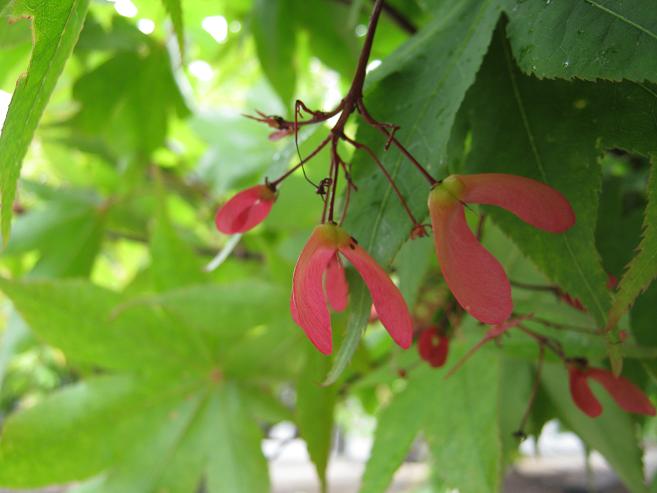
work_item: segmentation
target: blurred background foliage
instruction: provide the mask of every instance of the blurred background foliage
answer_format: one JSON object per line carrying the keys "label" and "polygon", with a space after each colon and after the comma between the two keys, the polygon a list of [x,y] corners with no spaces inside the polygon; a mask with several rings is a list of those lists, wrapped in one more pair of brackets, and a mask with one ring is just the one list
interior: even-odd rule
{"label": "blurred background foliage", "polygon": [[[269,219],[250,234],[230,239],[214,230],[216,208],[236,191],[281,173],[298,158],[294,141],[268,141],[268,129],[241,114],[257,111],[290,117],[296,97],[312,108],[330,110],[349,88],[372,2],[327,0],[93,0],[77,42],[59,77],[25,158],[15,201],[11,234],[0,259],[3,328],[0,352],[0,486],[22,488],[71,483],[73,492],[267,492],[270,487],[261,441],[277,423],[291,422],[305,443],[323,489],[335,428],[350,429],[364,415],[376,416],[379,424],[361,491],[384,492],[419,434],[428,446],[433,472],[424,491],[497,492],[507,467],[517,458],[519,441],[514,438],[531,393],[538,348],[521,333],[489,345],[449,381],[420,360],[415,349],[400,351],[374,321],[353,353],[328,359],[317,353],[289,317],[289,292],[294,262],[321,213],[322,200],[299,172],[286,181]],[[500,260],[513,281],[562,288],[580,299],[589,312],[576,309],[550,290],[514,289],[516,311],[595,331],[611,302],[605,275],[621,278],[644,233],[655,227],[655,191],[648,188],[651,161],[657,153],[657,71],[657,21],[651,0],[601,3],[606,8],[624,8],[630,23],[612,21],[606,40],[586,34],[609,21],[603,10],[551,14],[548,1],[494,1],[390,0],[377,32],[367,88],[369,106],[384,120],[400,123],[406,144],[441,178],[450,172],[505,171],[545,178],[567,195],[578,213],[578,228],[566,246],[532,233],[508,216],[485,210],[484,243]],[[372,164],[354,155],[354,174],[362,190],[352,207],[349,229],[394,275],[410,305],[443,316],[447,299],[429,238],[407,242],[410,226],[397,205],[389,206]],[[525,433],[537,437],[546,421],[555,418],[603,455],[631,491],[645,491],[642,440],[654,437],[654,421],[625,414],[603,395],[604,415],[591,421],[572,405],[563,368],[549,357]],[[13,17],[13,9],[47,13],[49,1],[0,1],[0,122],[4,120],[18,79],[27,70],[34,41],[29,20]],[[624,373],[654,397],[657,289],[653,285],[638,300],[620,326],[629,332]],[[609,350],[604,338],[529,322],[529,326],[560,341],[571,356],[584,356],[601,366]],[[577,33],[564,60],[554,61],[552,31],[540,31],[560,15],[570,15]],[[467,317],[453,325],[452,362],[485,332],[475,321]],[[411,206],[424,218],[427,191],[389,158]],[[299,154],[306,155],[324,138],[326,127],[299,133]],[[334,338],[338,341],[355,333],[346,314],[334,316]],[[312,182],[324,178],[326,153],[305,168]],[[332,386],[321,386],[329,371],[354,356]],[[381,149],[383,144],[355,122],[348,130]],[[627,43],[636,45],[632,57],[625,57]],[[361,303],[360,316],[369,314],[370,303]]]}

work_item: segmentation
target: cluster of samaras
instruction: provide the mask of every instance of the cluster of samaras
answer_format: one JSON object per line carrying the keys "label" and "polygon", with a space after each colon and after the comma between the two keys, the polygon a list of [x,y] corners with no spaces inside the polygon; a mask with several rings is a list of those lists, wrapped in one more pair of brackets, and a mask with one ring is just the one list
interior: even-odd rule
{"label": "cluster of samaras", "polygon": [[[397,126],[376,120],[363,103],[362,90],[368,61],[382,2],[376,1],[364,45],[350,90],[335,109],[329,112],[313,111],[297,100],[293,122],[277,116],[251,117],[275,129],[269,139],[276,140],[289,136],[296,138],[300,127],[336,119],[326,138],[307,156],[280,177],[241,191],[220,208],[216,216],[217,229],[225,234],[244,233],[265,220],[275,203],[279,185],[327,146],[330,150],[329,171],[316,190],[325,202],[320,224],[315,228],[299,257],[294,271],[290,307],[292,317],[315,346],[324,354],[332,353],[332,337],[329,307],[338,312],[347,308],[349,290],[343,266],[343,258],[347,259],[361,276],[369,290],[377,317],[396,343],[404,349],[413,343],[413,320],[402,295],[389,276],[342,226],[348,211],[350,192],[357,189],[351,178],[349,167],[339,154],[338,143],[342,142],[368,154],[388,181],[412,223],[409,237],[426,236],[427,227],[415,218],[395,182],[373,149],[345,135],[345,124],[354,112],[358,112],[364,122],[386,137],[385,151],[394,146],[428,181],[428,206],[436,252],[445,282],[464,311],[483,323],[492,325],[482,343],[516,326],[529,333],[522,325],[522,317],[514,319],[510,282],[502,266],[480,243],[467,224],[464,209],[469,203],[500,206],[532,226],[553,234],[561,234],[575,225],[575,214],[569,202],[560,192],[545,184],[526,177],[504,174],[452,175],[440,180],[434,178],[396,137]],[[591,417],[601,413],[601,406],[587,385],[590,378],[600,382],[625,410],[654,415],[655,410],[643,393],[630,382],[601,369],[589,368],[585,361],[566,357],[558,348],[557,352],[569,369],[571,393],[576,404]],[[421,357],[433,366],[442,366],[447,356],[448,338],[429,328],[421,333],[418,344]],[[345,197],[339,221],[334,220],[340,175],[346,180]],[[555,349],[547,340],[534,334],[541,348]]]}

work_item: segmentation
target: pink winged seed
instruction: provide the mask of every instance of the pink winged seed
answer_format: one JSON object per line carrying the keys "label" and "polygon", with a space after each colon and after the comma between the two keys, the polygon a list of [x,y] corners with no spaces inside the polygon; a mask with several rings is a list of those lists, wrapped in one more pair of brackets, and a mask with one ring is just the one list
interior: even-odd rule
{"label": "pink winged seed", "polygon": [[571,366],[569,369],[569,386],[571,395],[578,408],[590,417],[598,417],[602,412],[602,406],[591,390],[587,380],[587,374],[583,371]]}
{"label": "pink winged seed", "polygon": [[352,264],[362,277],[370,292],[379,320],[396,343],[403,348],[408,348],[412,342],[412,320],[406,303],[399,290],[382,267],[372,259],[364,249],[355,243],[350,243],[340,247],[340,251]]}
{"label": "pink winged seed", "polygon": [[329,303],[333,310],[340,312],[346,309],[348,302],[349,289],[345,275],[344,268],[337,253],[330,261],[327,267],[325,275],[325,284],[326,296]]}
{"label": "pink winged seed", "polygon": [[460,199],[467,203],[478,203],[498,206],[508,210],[527,223],[537,228],[554,233],[563,233],[575,224],[575,214],[569,202],[559,191],[545,184],[529,178],[508,174],[490,173],[487,174],[460,175],[459,180],[464,184],[464,192]]}
{"label": "pink winged seed", "polygon": [[623,410],[627,412],[655,416],[656,410],[646,395],[636,386],[630,381],[622,377],[616,377],[609,371],[597,368],[591,368],[586,371],[586,376],[599,382],[613,398]]}
{"label": "pink winged seed", "polygon": [[304,331],[313,344],[324,354],[330,354],[332,350],[331,321],[325,298],[323,283],[323,277],[329,263],[336,254],[336,247],[327,243],[319,231],[315,230],[302,251],[296,264],[293,276],[293,289],[291,297],[291,310],[294,320]]}
{"label": "pink winged seed", "polygon": [[276,197],[273,191],[269,189],[266,185],[257,185],[246,189],[238,193],[234,196],[219,209],[215,218],[215,223],[218,230],[223,233],[228,234],[242,233],[251,229],[263,221],[270,212]]}
{"label": "pink winged seed", "polygon": [[479,242],[466,223],[463,205],[459,202],[454,202],[450,207],[429,205],[433,229],[436,252],[445,279],[450,289],[461,306],[476,319],[488,324],[498,324],[508,319],[512,311],[512,304],[510,283],[501,265]]}

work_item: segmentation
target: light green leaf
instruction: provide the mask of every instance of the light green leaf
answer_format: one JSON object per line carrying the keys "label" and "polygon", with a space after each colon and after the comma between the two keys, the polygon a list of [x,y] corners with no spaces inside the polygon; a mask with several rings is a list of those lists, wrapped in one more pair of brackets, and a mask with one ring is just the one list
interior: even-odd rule
{"label": "light green leaf", "polygon": [[439,373],[424,369],[412,374],[409,379],[408,386],[394,398],[390,404],[384,408],[377,418],[377,427],[374,441],[370,456],[362,480],[360,493],[383,493],[387,490],[395,472],[402,464],[410,448],[432,410],[433,404],[431,396],[434,395],[436,384],[440,383],[441,377]]}
{"label": "light green leaf", "polygon": [[179,235],[170,221],[164,190],[159,189],[158,196],[157,214],[151,232],[150,245],[151,261],[151,271],[156,289],[162,291],[190,284],[200,284],[207,280],[195,251]]}
{"label": "light green leaf", "polygon": [[582,0],[574,2],[563,2],[556,0],[510,0],[506,11],[510,20],[507,28],[516,60],[523,71],[539,77],[594,80],[605,79],[619,81],[625,79],[640,82],[647,80],[657,82],[657,10],[652,0]]}
{"label": "light green leaf", "polygon": [[261,433],[250,417],[248,411],[242,404],[238,390],[235,386],[227,385],[222,388],[215,405],[217,409],[221,406],[221,412],[216,419],[214,431],[216,435],[215,445],[211,448],[207,480],[209,493],[244,493],[265,492],[270,491],[267,464],[261,451]]}
{"label": "light green leaf", "polygon": [[503,474],[502,463],[503,452],[500,436],[499,412],[500,386],[506,384],[501,378],[499,353],[495,349],[481,351],[460,370],[446,381],[440,381],[443,375],[437,374],[435,388],[426,390],[434,394],[430,406],[431,410],[425,433],[433,458],[433,463],[437,473],[448,485],[463,491],[475,493],[491,493],[499,491]]}
{"label": "light green leaf", "polygon": [[134,392],[134,384],[131,379],[123,377],[100,377],[70,387],[46,399],[36,406],[11,416],[3,426],[3,439],[0,443],[0,483],[4,486],[21,487],[40,486],[82,479],[96,473],[119,452],[123,440],[131,440],[124,427],[117,427],[122,408],[129,405]]}
{"label": "light green leaf", "polygon": [[[424,366],[409,376],[407,387],[383,410],[379,418],[373,448],[363,479],[361,493],[377,493],[386,491],[395,471],[401,464],[417,434],[422,431],[432,453],[433,471],[448,485],[461,491],[489,493],[499,490],[502,471],[502,447],[498,417],[498,410],[500,395],[499,386],[505,384],[501,379],[499,357],[495,350],[483,349],[450,379],[444,380],[445,372]],[[450,350],[450,361],[456,361],[466,348],[464,344],[456,344]]]}
{"label": "light green leaf", "polygon": [[602,415],[594,419],[589,417],[576,407],[568,389],[568,375],[562,365],[546,364],[543,370],[542,377],[543,385],[557,409],[559,418],[571,429],[581,437],[588,446],[601,453],[631,491],[639,493],[647,491],[643,477],[643,470],[641,449],[637,440],[636,426],[631,416],[620,409],[605,392],[599,392],[595,384],[592,386],[602,405],[604,410]]}
{"label": "light green leaf", "polygon": [[12,237],[7,246],[6,253],[10,255],[23,253],[32,250],[39,250],[40,258],[30,275],[36,277],[87,277],[90,273],[101,246],[107,209],[100,203],[97,197],[74,193],[66,194],[60,192],[53,201],[48,201],[42,206],[30,210],[16,219],[12,233]]}
{"label": "light green leaf", "polygon": [[183,14],[181,0],[162,0],[164,5],[170,16],[176,35],[181,54],[184,56],[185,48],[185,40],[184,31]]}
{"label": "light green leaf", "polygon": [[[384,61],[381,67],[370,73],[366,103],[372,115],[379,120],[400,125],[397,136],[421,163],[440,179],[445,173],[444,160],[454,118],[468,88],[473,82],[491,38],[501,8],[496,0],[471,0],[463,2],[444,3],[436,11],[434,20]],[[403,245],[409,238],[412,225],[384,177],[368,156],[358,153],[354,159],[354,177],[361,190],[353,196],[346,228],[374,258],[384,266],[389,266]],[[426,204],[430,188],[413,166],[395,149],[384,152],[384,139],[374,130],[361,124],[356,139],[374,148],[420,221],[428,215]],[[348,332],[336,358],[330,381],[334,381],[345,366],[350,359],[359,340],[370,306],[363,303],[351,304]],[[363,295],[352,289],[352,296],[358,300]]]}
{"label": "light green leaf", "polygon": [[326,357],[317,352],[316,348],[308,346],[306,350],[306,358],[303,366],[299,373],[297,384],[296,419],[301,436],[306,443],[310,457],[315,466],[322,487],[322,491],[326,491],[326,470],[331,449],[334,409],[336,398],[337,388],[322,386],[321,383],[329,367],[330,362]]}
{"label": "light green leaf", "polygon": [[564,234],[551,234],[535,230],[500,208],[489,208],[490,214],[515,243],[551,280],[555,281],[567,292],[581,300],[600,327],[604,326],[611,298],[606,287],[607,278],[595,246],[595,231],[599,190],[601,186],[601,172],[598,160],[600,147],[618,147],[650,154],[657,145],[657,130],[652,117],[657,109],[657,99],[642,87],[628,83],[623,84],[550,81],[542,81],[519,74],[501,35],[496,37],[493,47],[464,106],[464,111],[468,112],[472,133],[472,147],[468,160],[469,170],[479,172],[505,172],[532,177],[556,188],[566,196],[575,210],[577,224]]}
{"label": "light green leaf", "polygon": [[607,329],[615,329],[621,317],[630,307],[641,293],[646,290],[657,275],[657,163],[653,163],[652,169],[647,188],[647,201],[643,226],[643,235],[636,254],[630,262],[620,281],[610,309],[607,325]]}
{"label": "light green leaf", "polygon": [[287,108],[291,104],[295,90],[296,75],[294,63],[296,44],[296,33],[294,27],[294,4],[289,0],[255,0],[253,4],[252,19],[252,28],[258,55],[264,72],[274,89],[280,97],[283,103]]}
{"label": "light green leaf", "polygon": [[5,245],[9,238],[13,204],[22,162],[47,103],[66,62],[70,55],[77,40],[87,12],[89,0],[19,0],[14,6],[14,14],[19,15],[27,15],[33,18],[34,46],[29,68],[27,74],[18,80],[0,137],[0,154],[1,232]]}
{"label": "light green leaf", "polygon": [[19,312],[34,332],[51,344],[60,348],[77,363],[114,369],[131,369],[151,372],[155,369],[177,368],[188,361],[186,372],[198,370],[205,358],[206,365],[210,358],[198,334],[166,318],[151,306],[129,302],[119,294],[81,281],[48,281],[14,282],[0,279],[0,288],[12,301]]}

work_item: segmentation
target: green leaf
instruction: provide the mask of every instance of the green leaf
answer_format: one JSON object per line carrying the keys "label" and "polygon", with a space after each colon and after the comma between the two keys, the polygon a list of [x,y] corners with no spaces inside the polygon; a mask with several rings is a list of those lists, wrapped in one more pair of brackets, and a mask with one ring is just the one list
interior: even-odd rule
{"label": "green leaf", "polygon": [[117,418],[125,405],[129,406],[134,388],[132,380],[124,377],[100,377],[70,387],[46,399],[36,406],[11,416],[3,426],[3,439],[0,443],[0,483],[4,486],[22,487],[39,486],[85,478],[95,473],[120,450],[122,440],[131,440],[129,435],[124,434],[126,429]]}
{"label": "green leaf", "polygon": [[51,344],[60,348],[77,363],[113,369],[131,369],[149,372],[179,367],[182,361],[192,361],[186,371],[198,370],[203,361],[209,361],[209,356],[197,334],[165,318],[151,306],[129,302],[119,294],[81,281],[48,281],[14,282],[0,279],[0,288],[12,301],[18,311],[34,332]]}
{"label": "green leaf", "polygon": [[657,162],[653,164],[647,188],[647,204],[645,212],[643,227],[643,235],[636,254],[629,263],[626,270],[621,279],[610,309],[607,325],[608,329],[616,328],[617,324],[621,317],[630,307],[641,293],[646,290],[657,275]]}
{"label": "green leaf", "polygon": [[169,56],[165,47],[151,42],[147,36],[138,33],[143,39],[144,47],[138,52],[121,51],[80,77],[73,86],[73,97],[81,109],[70,119],[71,132],[76,137],[99,137],[120,156],[124,157],[139,153],[148,155],[164,144],[169,127],[169,120],[175,115],[186,116],[189,111],[173,76]]}
{"label": "green leaf", "polygon": [[330,370],[326,377],[323,385],[327,386],[335,383],[349,364],[358,347],[365,328],[369,320],[372,304],[371,297],[365,283],[359,278],[349,274],[348,280],[350,292],[349,313],[346,325],[346,333],[341,343]]}
{"label": "green leaf", "polygon": [[565,2],[546,0],[510,0],[506,12],[510,19],[508,30],[516,60],[523,71],[540,77],[590,80],[605,79],[619,81],[625,79],[640,82],[646,80],[657,82],[657,10],[652,0],[584,0],[576,2]]}
{"label": "green leaf", "polygon": [[11,239],[6,247],[6,254],[10,255],[35,250],[40,251],[40,258],[30,275],[36,277],[85,277],[90,274],[101,246],[107,209],[96,197],[85,194],[60,191],[52,200],[18,217],[14,223]]}
{"label": "green leaf", "polygon": [[[61,348],[69,359],[93,367],[120,371],[122,375],[91,378],[85,383],[63,389],[29,410],[15,414],[7,422],[0,447],[0,484],[23,487],[79,481],[101,473],[101,477],[81,486],[77,492],[140,493],[144,491],[192,491],[206,475],[210,491],[237,492],[268,491],[267,467],[260,448],[260,428],[244,404],[259,400],[253,385],[246,386],[248,398],[243,397],[242,386],[233,378],[234,366],[227,356],[232,351],[244,358],[241,346],[258,337],[253,333],[240,333],[237,345],[224,344],[223,353],[214,355],[211,344],[186,320],[141,299],[128,300],[122,296],[86,283],[69,281],[17,283],[1,280],[0,284],[35,332]],[[270,338],[265,346],[277,359],[278,367],[284,355],[274,352],[274,343]],[[217,297],[204,298],[208,311],[217,305]],[[249,299],[257,303],[256,290],[249,289]],[[246,358],[252,368],[253,355]]]}
{"label": "green leaf", "polygon": [[181,54],[184,56],[185,48],[184,26],[183,19],[183,14],[181,0],[162,0],[166,10],[167,10],[171,18]]}
{"label": "green leaf", "polygon": [[296,420],[301,436],[306,442],[310,457],[315,466],[323,491],[327,489],[326,476],[326,470],[331,449],[334,410],[337,391],[335,387],[322,386],[321,383],[329,367],[329,360],[318,352],[316,348],[308,346],[304,366],[300,371],[297,383]]}
{"label": "green leaf", "polygon": [[264,72],[272,86],[287,107],[291,104],[295,92],[296,74],[294,64],[296,33],[294,27],[294,4],[289,0],[254,0],[252,15],[252,29],[260,62]]}
{"label": "green leaf", "polygon": [[15,487],[31,487],[82,480],[102,472],[102,477],[73,490],[77,493],[138,493],[146,491],[190,492],[200,483],[203,475],[207,475],[211,492],[239,492],[268,491],[268,478],[265,460],[260,449],[261,434],[257,425],[242,406],[239,388],[230,383],[213,383],[209,380],[172,380],[167,387],[154,387],[147,381],[126,377],[104,376],[64,389],[30,409],[12,416],[5,425],[0,451],[0,484]]}
{"label": "green leaf", "polygon": [[469,170],[475,172],[504,172],[532,177],[553,186],[566,196],[574,208],[577,219],[576,225],[564,234],[555,235],[539,231],[523,223],[509,213],[497,208],[489,209],[490,214],[515,243],[551,280],[555,281],[567,292],[581,300],[600,327],[604,326],[611,298],[606,287],[607,277],[596,250],[595,235],[599,191],[601,186],[601,171],[598,161],[599,149],[618,147],[650,154],[657,145],[657,130],[652,116],[657,109],[657,98],[644,88],[630,83],[623,84],[550,81],[542,81],[521,75],[514,65],[501,34],[497,38],[464,106],[472,131],[472,146],[468,161]]}
{"label": "green leaf", "polygon": [[28,15],[33,18],[34,46],[27,74],[18,80],[0,137],[0,148],[1,232],[5,245],[9,238],[13,204],[22,162],[47,103],[67,60],[71,53],[80,33],[90,0],[19,0],[14,6],[14,14],[19,15]]}
{"label": "green leaf", "polygon": [[435,392],[436,385],[441,383],[441,375],[436,372],[423,369],[410,375],[407,387],[394,398],[389,405],[385,407],[377,417],[377,426],[373,445],[362,480],[360,493],[382,493],[387,491],[395,472],[402,464],[410,448],[432,410],[432,397]]}
{"label": "green leaf", "polygon": [[155,286],[160,291],[170,290],[183,285],[200,284],[206,280],[201,264],[194,251],[179,235],[171,223],[168,212],[164,190],[159,190],[158,197],[157,215],[152,228],[150,242],[150,249],[152,261],[151,270]]}
{"label": "green leaf", "polygon": [[604,392],[598,392],[597,386],[592,386],[604,409],[603,414],[597,418],[593,419],[584,414],[573,402],[568,387],[568,375],[562,365],[545,364],[542,374],[542,381],[543,385],[557,409],[559,419],[582,438],[587,445],[602,454],[630,490],[637,493],[647,491],[644,480],[641,449],[637,440],[636,426],[631,416],[620,409],[610,397]]}
{"label": "green leaf", "polygon": [[[490,40],[501,9],[496,0],[470,0],[464,2],[444,3],[436,11],[434,20],[384,61],[381,67],[371,73],[365,102],[373,116],[382,121],[401,125],[396,137],[438,178],[445,173],[444,162],[451,129],[455,116],[468,88],[473,82]],[[345,227],[375,259],[385,266],[389,266],[409,236],[412,226],[389,185],[367,155],[357,154],[354,159],[354,177],[360,189],[352,198],[351,211]],[[416,169],[395,149],[384,152],[384,141],[375,130],[360,124],[357,140],[374,148],[406,198],[411,208],[420,220],[428,215],[426,203],[430,189]],[[349,361],[363,329],[363,323],[371,306],[361,303],[350,307],[350,316],[355,322],[350,323],[345,341],[351,343],[341,348],[336,360],[343,368]],[[341,369],[334,365],[333,379],[337,378]]]}
{"label": "green leaf", "polygon": [[[433,458],[433,463],[437,474],[449,485],[462,491],[487,493],[499,491],[502,478],[502,443],[500,437],[499,412],[500,386],[508,384],[501,379],[499,353],[493,349],[480,352],[453,376],[444,382],[437,382],[433,390],[427,389],[427,392],[434,392],[434,398],[430,406],[431,412],[425,433]],[[435,379],[443,378],[440,374]]]}
{"label": "green leaf", "polygon": [[354,34],[354,26],[344,20],[349,16],[349,9],[354,8],[335,2],[326,2],[322,0],[307,0],[296,3],[296,12],[298,27],[307,31],[309,44],[312,51],[323,63],[337,71],[346,78],[351,78],[354,74],[356,63],[360,49],[358,39]]}
{"label": "green leaf", "polygon": [[216,438],[211,448],[207,481],[208,488],[210,493],[241,493],[266,492],[270,490],[266,460],[261,451],[261,432],[249,416],[248,410],[243,407],[236,387],[227,385],[223,388],[216,405],[221,407],[221,413],[215,423]]}
{"label": "green leaf", "polygon": [[[379,417],[373,448],[363,478],[361,493],[374,493],[386,491],[395,471],[402,463],[417,434],[422,431],[432,453],[433,470],[448,485],[461,491],[489,493],[499,490],[502,471],[502,446],[498,421],[498,410],[500,395],[499,386],[506,384],[501,379],[499,357],[496,352],[483,349],[450,379],[444,380],[444,372],[424,366],[409,376],[407,387],[393,399],[389,406],[384,409]],[[450,361],[456,360],[466,349],[465,345],[455,344],[450,350]]]}

